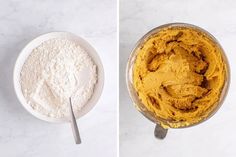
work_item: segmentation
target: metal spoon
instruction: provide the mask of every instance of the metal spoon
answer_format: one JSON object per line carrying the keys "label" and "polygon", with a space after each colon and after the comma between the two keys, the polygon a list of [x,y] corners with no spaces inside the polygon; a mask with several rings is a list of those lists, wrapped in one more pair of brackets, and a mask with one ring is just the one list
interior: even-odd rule
{"label": "metal spoon", "polygon": [[77,144],[81,144],[81,140],[78,127],[76,121],[72,106],[72,104],[71,97],[69,98],[70,104],[70,119],[72,130],[74,137],[76,145]]}

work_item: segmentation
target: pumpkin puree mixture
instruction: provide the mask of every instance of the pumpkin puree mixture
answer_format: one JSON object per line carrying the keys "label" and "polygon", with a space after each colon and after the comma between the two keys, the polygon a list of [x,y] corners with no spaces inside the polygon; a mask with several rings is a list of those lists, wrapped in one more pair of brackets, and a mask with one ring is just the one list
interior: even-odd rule
{"label": "pumpkin puree mixture", "polygon": [[179,27],[174,27],[164,28],[146,40],[142,46],[137,51],[137,57],[133,69],[133,77],[134,87],[140,99],[147,111],[153,113],[158,118],[167,120],[167,125],[161,124],[162,126],[176,128],[191,125],[200,121],[207,117],[210,112],[214,110],[220,97],[221,92],[226,80],[226,66],[223,60],[221,49],[204,33],[193,28]]}

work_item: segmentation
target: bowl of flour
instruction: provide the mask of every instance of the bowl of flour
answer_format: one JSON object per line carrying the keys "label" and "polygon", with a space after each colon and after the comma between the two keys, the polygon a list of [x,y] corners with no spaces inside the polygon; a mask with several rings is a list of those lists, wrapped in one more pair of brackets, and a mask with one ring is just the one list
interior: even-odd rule
{"label": "bowl of flour", "polygon": [[27,44],[18,57],[14,69],[14,86],[17,97],[26,110],[39,119],[51,122],[65,122],[69,121],[69,98],[72,99],[74,113],[76,118],[80,118],[91,110],[96,104],[102,92],[104,81],[104,70],[99,56],[93,47],[85,40],[71,33],[65,32],[54,32],[45,34],[38,37]]}

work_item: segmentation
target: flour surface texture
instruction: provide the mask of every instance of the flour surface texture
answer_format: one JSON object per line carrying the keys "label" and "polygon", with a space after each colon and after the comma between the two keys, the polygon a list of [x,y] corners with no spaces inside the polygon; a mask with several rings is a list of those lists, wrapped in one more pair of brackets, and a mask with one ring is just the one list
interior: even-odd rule
{"label": "flour surface texture", "polygon": [[49,117],[58,118],[62,118],[68,116],[69,112],[69,98],[72,98],[74,112],[77,114],[86,104],[93,95],[94,88],[97,82],[97,67],[90,56],[88,54],[81,46],[74,42],[68,39],[60,38],[55,38],[44,42],[34,49],[26,60],[23,66],[21,71],[20,78],[21,88],[24,96],[28,104],[35,110],[40,113]]}

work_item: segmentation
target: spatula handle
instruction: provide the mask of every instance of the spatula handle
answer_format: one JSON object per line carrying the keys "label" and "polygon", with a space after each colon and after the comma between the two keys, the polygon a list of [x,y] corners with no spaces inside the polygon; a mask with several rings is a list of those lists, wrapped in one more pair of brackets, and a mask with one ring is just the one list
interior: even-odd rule
{"label": "spatula handle", "polygon": [[157,124],[156,125],[154,132],[154,136],[159,139],[164,139],[166,137],[168,130],[168,129],[163,128],[161,125]]}

